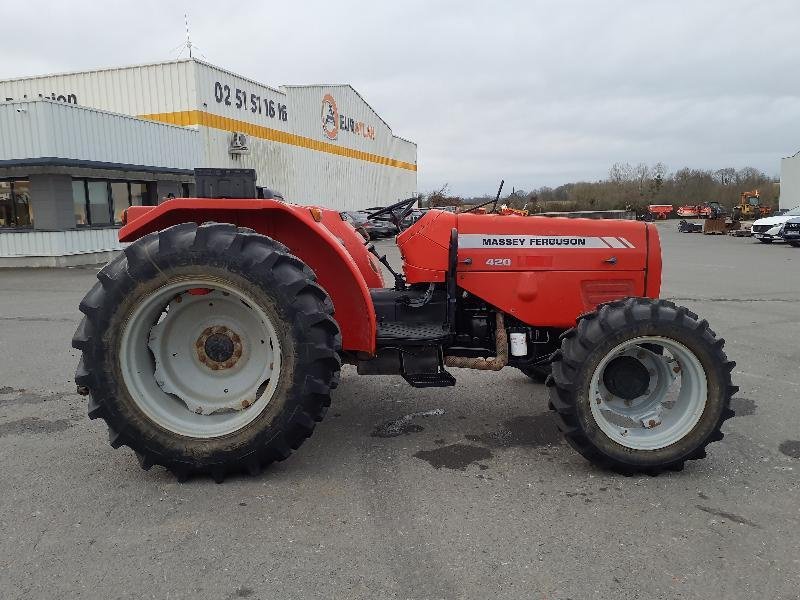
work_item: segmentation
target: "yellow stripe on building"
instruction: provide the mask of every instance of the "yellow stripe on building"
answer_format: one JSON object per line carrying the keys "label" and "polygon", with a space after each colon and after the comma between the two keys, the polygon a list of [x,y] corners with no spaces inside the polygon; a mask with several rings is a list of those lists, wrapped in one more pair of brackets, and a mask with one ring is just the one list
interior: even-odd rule
{"label": "yellow stripe on building", "polygon": [[275,142],[282,143],[383,165],[414,171],[418,170],[416,164],[406,162],[355,149],[348,148],[298,135],[221,116],[198,110],[188,110],[175,112],[140,115],[139,118],[151,120],[181,126],[203,126],[225,131],[235,132],[241,132],[254,137]]}

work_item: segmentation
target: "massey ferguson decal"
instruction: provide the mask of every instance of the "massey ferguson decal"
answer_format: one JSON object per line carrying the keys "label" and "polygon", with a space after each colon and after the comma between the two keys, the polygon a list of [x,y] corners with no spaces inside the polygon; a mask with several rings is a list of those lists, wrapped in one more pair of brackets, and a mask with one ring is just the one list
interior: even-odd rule
{"label": "massey ferguson decal", "polygon": [[503,235],[462,234],[459,238],[459,248],[468,248],[472,249],[487,248],[527,249],[536,248],[571,249],[577,249],[636,248],[633,244],[623,237],[594,237],[572,236],[539,236]]}

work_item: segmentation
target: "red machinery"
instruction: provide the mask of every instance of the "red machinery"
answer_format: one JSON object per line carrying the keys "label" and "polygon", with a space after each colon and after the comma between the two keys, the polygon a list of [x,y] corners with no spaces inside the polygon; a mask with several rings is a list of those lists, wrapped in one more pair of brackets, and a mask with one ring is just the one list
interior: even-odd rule
{"label": "red machinery", "polygon": [[[658,298],[661,279],[661,251],[656,227],[639,222],[470,214],[431,210],[397,237],[404,274],[394,272],[394,288],[385,288],[378,262],[391,265],[334,210],[266,200],[173,199],[155,207],[130,207],[119,240],[132,243],[98,273],[98,281],[79,306],[85,316],[72,342],[83,353],[75,376],[80,394],[89,394],[89,416],[107,421],[112,446],[130,445],[144,468],[162,464],[182,479],[207,472],[220,482],[230,472],[258,473],[270,462],[287,458],[323,418],[343,362],[354,364],[361,375],[399,374],[413,387],[455,385],[450,368],[497,370],[510,365],[537,379],[549,372],[550,405],[568,442],[593,463],[627,473],[680,469],[686,460],[704,457],[706,444],[722,438],[721,423],[731,415],[731,363],[705,320],[684,308]],[[409,199],[372,214],[388,213],[400,225],[415,203]]]}
{"label": "red machinery", "polygon": [[668,215],[672,213],[674,209],[673,205],[667,204],[669,205],[649,205],[648,210],[656,219],[660,219],[662,220],[667,219]]}
{"label": "red machinery", "polygon": [[677,210],[677,216],[684,218],[710,218],[712,215],[712,208],[709,202],[697,205],[682,205]]}

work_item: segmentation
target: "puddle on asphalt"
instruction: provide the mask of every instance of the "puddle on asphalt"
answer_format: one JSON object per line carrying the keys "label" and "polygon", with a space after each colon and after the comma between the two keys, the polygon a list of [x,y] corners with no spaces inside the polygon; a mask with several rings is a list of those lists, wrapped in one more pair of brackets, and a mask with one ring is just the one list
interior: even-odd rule
{"label": "puddle on asphalt", "polygon": [[751,399],[742,397],[735,397],[731,399],[730,408],[734,410],[735,416],[739,417],[744,416],[751,416],[756,413],[757,405],[755,401]]}
{"label": "puddle on asphalt", "polygon": [[48,420],[31,417],[24,418],[0,424],[0,437],[7,435],[32,434],[46,434],[64,431],[74,425],[74,423],[66,419]]}
{"label": "puddle on asphalt", "polygon": [[463,471],[471,464],[492,458],[492,454],[490,450],[484,447],[466,444],[452,444],[430,450],[416,452],[414,456],[427,462],[436,469],[444,468]]}
{"label": "puddle on asphalt", "polygon": [[779,451],[786,456],[793,458],[800,459],[800,440],[784,440],[779,446]]}
{"label": "puddle on asphalt", "polygon": [[475,442],[479,442],[494,448],[527,447],[538,447],[558,445],[563,442],[562,437],[557,427],[554,414],[544,413],[537,415],[521,415],[505,421],[499,430],[479,435],[465,435],[466,439]]}

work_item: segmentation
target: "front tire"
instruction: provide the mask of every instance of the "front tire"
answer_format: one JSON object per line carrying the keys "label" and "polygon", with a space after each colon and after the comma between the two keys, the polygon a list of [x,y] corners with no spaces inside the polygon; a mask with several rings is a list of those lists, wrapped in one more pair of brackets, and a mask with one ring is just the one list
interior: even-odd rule
{"label": "front tire", "polygon": [[668,301],[643,298],[630,298],[606,304],[579,319],[577,326],[563,334],[561,349],[552,363],[552,376],[549,380],[551,407],[559,415],[559,426],[569,444],[594,464],[626,474],[641,473],[656,474],[664,470],[681,470],[686,460],[705,458],[707,444],[722,439],[721,425],[734,414],[730,407],[731,396],[739,389],[731,384],[730,373],[736,363],[729,362],[723,350],[724,340],[718,339],[706,322],[693,313]]}
{"label": "front tire", "polygon": [[83,352],[75,377],[79,390],[89,394],[89,417],[105,419],[112,447],[127,445],[135,451],[143,469],[162,464],[182,481],[194,474],[211,474],[217,482],[234,472],[258,473],[269,463],[287,458],[312,432],[330,404],[330,392],[338,384],[341,338],[329,296],[315,282],[314,273],[277,241],[233,225],[184,223],[140,238],[98,273],[99,280],[79,305],[85,316],[73,339],[73,346]]}
{"label": "front tire", "polygon": [[551,373],[551,370],[549,365],[540,366],[520,367],[519,370],[534,382],[540,384],[545,382]]}

